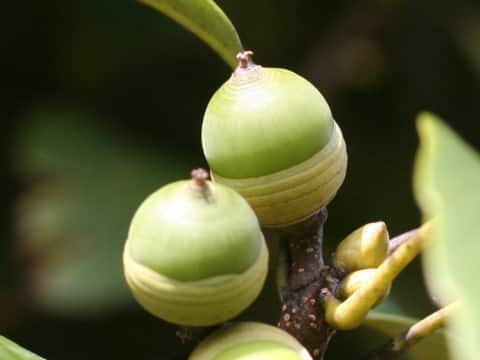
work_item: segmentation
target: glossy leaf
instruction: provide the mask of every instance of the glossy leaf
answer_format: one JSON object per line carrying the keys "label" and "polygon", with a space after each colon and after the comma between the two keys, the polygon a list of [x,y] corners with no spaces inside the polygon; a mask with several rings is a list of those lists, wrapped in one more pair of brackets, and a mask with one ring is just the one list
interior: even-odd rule
{"label": "glossy leaf", "polygon": [[242,50],[241,41],[235,28],[230,20],[216,3],[212,0],[138,0],[164,13],[182,25],[209,45],[228,64],[234,69],[237,63],[236,58],[236,54]]}
{"label": "glossy leaf", "polygon": [[431,245],[426,249],[424,259],[424,270],[431,293],[444,305],[455,299],[460,299],[463,304],[462,311],[451,319],[452,334],[450,338],[456,359],[479,359],[480,349],[480,289],[478,285],[478,255],[480,251],[480,159],[477,152],[467,144],[443,122],[432,114],[424,113],[419,116],[418,127],[421,141],[415,168],[415,193],[419,204],[423,212],[425,220],[434,217],[434,229],[431,236]]}
{"label": "glossy leaf", "polygon": [[[427,337],[416,344],[408,351],[409,358],[423,360],[446,360],[450,359],[444,332],[440,330]],[[419,320],[402,316],[400,316],[377,312],[373,311],[368,315],[364,325],[369,328],[380,332],[391,338],[398,335],[410,327]]]}
{"label": "glossy leaf", "polygon": [[[377,349],[393,337],[401,333],[418,321],[414,318],[386,313],[375,310],[370,312],[367,317],[362,326],[354,331],[340,332],[334,336],[326,356],[327,359],[360,359],[369,354],[372,350]],[[402,360],[450,360],[445,338],[444,332],[440,330],[419,342],[411,348],[403,355]]]}
{"label": "glossy leaf", "polygon": [[23,348],[17,344],[10,340],[0,335],[0,359],[11,360],[45,360],[37,355]]}

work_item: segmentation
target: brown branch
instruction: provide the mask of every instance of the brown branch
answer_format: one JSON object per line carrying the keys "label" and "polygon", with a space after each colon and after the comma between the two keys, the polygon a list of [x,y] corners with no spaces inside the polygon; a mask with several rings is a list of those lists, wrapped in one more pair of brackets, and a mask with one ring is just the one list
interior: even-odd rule
{"label": "brown branch", "polygon": [[278,326],[291,334],[305,346],[314,359],[322,359],[334,330],[324,320],[324,312],[320,302],[324,293],[331,294],[333,286],[330,281],[333,270],[324,265],[322,253],[323,225],[327,218],[327,210],[324,208],[310,218],[301,223],[278,229],[267,231],[270,236],[276,237],[278,241],[287,241],[288,245],[290,265],[286,283],[281,290],[283,305]]}
{"label": "brown branch", "polygon": [[368,355],[364,360],[392,360],[400,358],[407,350],[424,338],[432,334],[437,330],[444,326],[448,319],[456,309],[458,307],[458,303],[453,303],[433,313],[415,324],[408,329],[384,344],[382,347]]}

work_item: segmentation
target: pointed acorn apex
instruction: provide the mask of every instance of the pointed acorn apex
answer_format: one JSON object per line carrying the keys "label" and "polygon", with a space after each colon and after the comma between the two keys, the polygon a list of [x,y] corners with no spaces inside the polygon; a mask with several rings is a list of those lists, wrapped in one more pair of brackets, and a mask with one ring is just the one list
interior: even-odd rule
{"label": "pointed acorn apex", "polygon": [[350,234],[343,240],[338,245],[333,258],[333,263],[335,267],[347,273],[357,270],[370,268],[374,268],[381,264],[387,256],[388,248],[389,236],[386,224],[383,222],[376,222],[364,225]]}
{"label": "pointed acorn apex", "polygon": [[217,330],[200,343],[187,360],[268,360],[272,359],[279,360],[313,360],[308,352],[296,339],[286,332],[274,326],[253,322],[243,322]]}
{"label": "pointed acorn apex", "polygon": [[202,144],[205,156],[210,166],[213,180],[235,189],[252,205],[262,226],[275,227],[297,223],[312,215],[331,201],[343,182],[347,165],[346,146],[340,129],[334,120],[327,102],[318,90],[304,78],[286,69],[262,67],[253,63],[250,50],[238,54],[239,65],[230,78],[212,97],[205,112],[202,128]]}
{"label": "pointed acorn apex", "polygon": [[236,70],[237,72],[245,69],[249,69],[256,65],[253,62],[252,57],[254,53],[250,50],[246,50],[241,52],[240,52],[236,55],[236,59],[239,61],[238,66]]}
{"label": "pointed acorn apex", "polygon": [[137,210],[131,223],[123,255],[124,271],[127,282],[135,298],[150,313],[171,323],[188,326],[205,326],[221,323],[236,316],[252,303],[262,289],[266,277],[268,265],[268,252],[256,216],[246,201],[236,192],[222,185],[209,182],[206,170],[193,170],[191,180],[178,181],[164,186],[148,197]]}

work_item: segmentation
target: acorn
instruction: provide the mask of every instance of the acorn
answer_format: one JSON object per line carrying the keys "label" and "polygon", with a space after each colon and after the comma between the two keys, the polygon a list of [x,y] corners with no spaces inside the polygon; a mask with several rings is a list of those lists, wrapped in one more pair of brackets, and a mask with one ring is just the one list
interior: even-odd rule
{"label": "acorn", "polygon": [[347,165],[346,146],[340,129],[334,120],[328,104],[319,91],[307,80],[291,71],[279,68],[267,68],[254,64],[251,59],[252,51],[245,51],[238,54],[239,64],[229,80],[218,89],[211,99],[205,111],[202,128],[202,146],[214,180],[235,189],[246,198],[255,211],[262,226],[273,227],[283,226],[299,222],[309,217],[330,202],[343,182]]}
{"label": "acorn", "polygon": [[[351,296],[353,293],[374,277],[377,270],[376,268],[369,268],[351,272],[342,280],[337,288],[336,292],[336,296],[341,299],[344,300]],[[390,287],[385,290],[382,296],[379,297],[377,301],[372,307],[375,307],[382,303],[388,296],[390,292]]]}
{"label": "acorn", "polygon": [[335,267],[347,273],[358,270],[378,267],[384,261],[388,254],[389,235],[386,224],[380,221],[380,222],[369,223],[357,229],[351,233],[339,243],[333,256],[333,263]]}
{"label": "acorn", "polygon": [[192,179],[169,184],[156,191],[143,202],[136,212],[130,226],[123,256],[124,271],[127,282],[135,298],[147,311],[168,322],[186,326],[206,326],[221,323],[236,316],[251,304],[261,291],[266,277],[268,265],[268,252],[257,218],[248,203],[235,191],[223,185],[207,181],[208,173],[202,169],[192,171]]}
{"label": "acorn", "polygon": [[253,322],[243,322],[216,331],[202,341],[189,357],[188,360],[269,360],[273,359],[278,360],[313,360],[308,352],[296,339],[286,332],[274,326]]}

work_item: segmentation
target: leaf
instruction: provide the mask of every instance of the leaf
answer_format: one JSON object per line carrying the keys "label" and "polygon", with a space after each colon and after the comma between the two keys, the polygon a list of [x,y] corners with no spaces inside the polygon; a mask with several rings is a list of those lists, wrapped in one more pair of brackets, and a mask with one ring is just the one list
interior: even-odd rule
{"label": "leaf", "polygon": [[[361,327],[353,331],[345,332],[340,332],[334,337],[327,353],[326,359],[360,359],[367,354],[383,345],[388,340],[404,331],[418,321],[417,319],[398,315],[394,315],[381,312],[376,310],[370,312]],[[402,359],[407,360],[450,360],[445,338],[444,332],[440,330],[419,342],[405,353]]]}
{"label": "leaf", "polygon": [[379,306],[375,307],[375,312],[383,313],[392,315],[396,315],[404,317],[408,315],[406,313],[405,311],[390,294]]}
{"label": "leaf", "polygon": [[0,359],[11,360],[45,360],[37,355],[21,347],[15,343],[8,339],[0,335]]}
{"label": "leaf", "polygon": [[89,114],[54,107],[37,109],[24,119],[17,148],[17,166],[20,174],[29,184],[28,190],[18,204],[16,221],[21,240],[19,248],[36,262],[24,262],[32,293],[31,302],[53,312],[69,315],[80,315],[104,312],[133,303],[132,297],[125,283],[121,262],[122,251],[131,218],[135,210],[147,195],[168,182],[183,177],[189,173],[185,160],[154,149],[147,149],[100,126],[102,121]]}
{"label": "leaf", "polygon": [[477,76],[480,76],[480,49],[477,44],[480,40],[480,17],[477,12],[472,12],[463,17],[461,22],[452,22],[450,28],[460,50],[462,51],[465,58],[470,64],[471,68],[475,71]]}
{"label": "leaf", "polygon": [[230,20],[216,3],[212,0],[138,0],[164,13],[182,25],[196,35],[210,46],[228,64],[233,68],[237,66],[236,55],[242,49],[242,44],[235,28]]}
{"label": "leaf", "polygon": [[424,271],[430,291],[444,305],[459,298],[463,304],[462,310],[451,318],[452,335],[450,339],[456,359],[478,359],[480,354],[480,289],[478,285],[478,254],[480,254],[480,159],[477,152],[467,144],[442,121],[432,114],[424,113],[418,117],[418,128],[421,142],[415,165],[414,184],[415,194],[425,219],[434,218],[434,230],[431,236],[431,245],[426,249],[424,259]]}
{"label": "leaf", "polygon": [[[378,331],[390,338],[395,337],[416,323],[418,319],[402,316],[383,313],[375,311],[372,311],[367,317],[364,323],[365,327]],[[440,330],[419,342],[409,350],[407,354],[411,359],[432,360],[445,360],[449,359],[447,344],[446,344],[444,332]]]}
{"label": "leaf", "polygon": [[[418,319],[372,311],[367,317],[364,326],[371,329],[379,331],[391,338],[406,330],[418,321]],[[408,351],[409,356],[413,359],[426,360],[447,360],[450,358],[444,332],[439,330],[419,342]]]}

